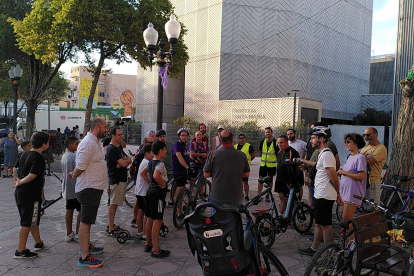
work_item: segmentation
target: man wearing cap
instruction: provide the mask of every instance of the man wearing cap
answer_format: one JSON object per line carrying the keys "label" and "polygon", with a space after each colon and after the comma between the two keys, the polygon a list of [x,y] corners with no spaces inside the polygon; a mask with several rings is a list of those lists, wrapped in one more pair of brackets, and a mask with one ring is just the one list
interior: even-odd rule
{"label": "man wearing cap", "polygon": [[222,125],[219,125],[218,128],[218,135],[213,138],[212,142],[211,151],[212,151],[220,147],[221,146],[220,135],[220,133],[226,128]]}
{"label": "man wearing cap", "polygon": [[[260,142],[259,153],[261,157],[260,167],[259,172],[259,178],[262,178],[268,176],[272,178],[269,186],[272,188],[273,186],[273,178],[276,174],[276,155],[279,151],[279,147],[277,145],[277,141],[273,137],[273,130],[269,127],[265,127],[265,133],[266,139]],[[258,194],[262,193],[263,185],[264,184],[258,183]],[[270,202],[269,195],[268,193],[265,198],[266,202]]]}
{"label": "man wearing cap", "polygon": [[161,129],[156,132],[156,136],[157,140],[161,141],[165,143],[166,143],[166,134],[165,130]]}
{"label": "man wearing cap", "polygon": [[[234,145],[234,148],[243,152],[246,156],[248,161],[249,167],[250,167],[251,162],[255,157],[254,147],[250,144],[246,142],[246,138],[245,134],[242,133],[238,135],[239,144]],[[242,179],[244,188],[245,196],[245,200],[249,201],[249,190],[248,177],[243,177]]]}

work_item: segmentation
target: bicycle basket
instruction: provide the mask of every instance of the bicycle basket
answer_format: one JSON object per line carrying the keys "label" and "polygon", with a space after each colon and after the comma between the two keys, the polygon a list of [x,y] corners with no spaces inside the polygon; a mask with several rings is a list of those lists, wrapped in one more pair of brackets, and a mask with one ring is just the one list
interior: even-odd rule
{"label": "bicycle basket", "polygon": [[[193,213],[185,218],[185,222],[189,246],[193,255],[197,252],[198,261],[203,271],[204,275],[222,275],[239,273],[245,270],[249,266],[250,260],[249,256],[250,252],[244,249],[244,235],[241,215],[234,209],[221,208],[210,202],[206,202],[198,205]],[[212,206],[216,211],[212,216],[207,210],[205,209]]]}

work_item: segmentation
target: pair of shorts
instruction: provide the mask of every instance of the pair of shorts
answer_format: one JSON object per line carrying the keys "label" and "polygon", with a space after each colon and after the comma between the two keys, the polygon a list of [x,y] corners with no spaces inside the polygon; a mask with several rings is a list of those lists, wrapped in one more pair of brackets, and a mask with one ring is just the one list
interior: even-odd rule
{"label": "pair of shorts", "polygon": [[165,199],[166,193],[162,192],[161,192],[156,189],[149,188],[147,191],[147,198],[146,204],[145,217],[151,218],[153,220],[163,220],[163,217],[165,205]]}
{"label": "pair of shorts", "polygon": [[199,173],[202,168],[198,167],[191,167],[192,170],[191,171],[190,177],[193,178],[197,178],[197,177]]}
{"label": "pair of shorts", "polygon": [[377,182],[371,182],[371,183],[370,187],[366,190],[365,197],[367,199],[376,203],[380,203],[381,187],[381,182],[379,181]]}
{"label": "pair of shorts", "polygon": [[110,185],[110,204],[113,205],[122,205],[125,199],[126,191],[127,187],[126,182],[119,182],[118,184],[114,184]]}
{"label": "pair of shorts", "polygon": [[317,199],[318,198],[315,199],[314,212],[315,224],[326,226],[332,225],[332,210],[335,200],[328,200],[323,198]]}
{"label": "pair of shorts", "polygon": [[287,183],[277,182],[275,182],[274,192],[279,193],[284,193],[282,194],[286,197],[288,197],[290,192],[290,188],[288,187]]}
{"label": "pair of shorts", "polygon": [[187,181],[187,176],[183,175],[174,175],[174,179],[176,184],[176,187],[184,187],[186,185]]}
{"label": "pair of shorts", "polygon": [[19,204],[17,205],[20,217],[20,226],[25,227],[34,227],[39,226],[41,213],[41,206],[40,201],[36,201],[34,202],[28,202],[23,204]]}
{"label": "pair of shorts", "polygon": [[82,223],[90,225],[95,223],[99,206],[103,192],[103,190],[100,190],[92,188],[87,188],[83,190],[82,190],[76,194],[78,202],[81,204],[81,218],[80,220]]}
{"label": "pair of shorts", "polygon": [[250,178],[246,177],[242,177],[242,181],[244,182],[248,182],[248,179]]}
{"label": "pair of shorts", "polygon": [[75,210],[79,212],[81,211],[81,205],[75,197],[74,199],[70,199],[66,201],[66,210],[73,210],[77,209]]}
{"label": "pair of shorts", "polygon": [[146,208],[146,200],[147,202],[146,196],[144,196],[136,195],[137,202],[138,206],[138,209],[140,209],[145,212]]}
{"label": "pair of shorts", "polygon": [[259,176],[262,177],[268,176],[272,176],[272,177],[276,175],[276,167],[270,167],[270,168],[266,166],[262,167],[260,167],[259,172]]}

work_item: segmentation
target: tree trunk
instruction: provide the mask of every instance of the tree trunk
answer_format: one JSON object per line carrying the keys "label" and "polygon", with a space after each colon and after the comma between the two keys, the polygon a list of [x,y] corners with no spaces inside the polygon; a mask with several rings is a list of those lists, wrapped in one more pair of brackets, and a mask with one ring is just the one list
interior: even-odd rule
{"label": "tree trunk", "polygon": [[[388,184],[392,184],[395,185],[397,181],[391,177],[394,175],[407,176],[414,176],[414,167],[412,163],[412,159],[414,155],[414,77],[412,77],[401,81],[402,95],[401,105],[392,146],[392,150],[390,158],[388,171],[386,180]],[[407,182],[401,182],[401,189],[406,190],[410,190],[413,184],[412,180]],[[401,210],[402,205],[398,206],[392,206],[392,210],[395,211]],[[414,201],[411,201],[410,209],[412,209],[414,205]],[[411,70],[414,70],[414,66]]]}
{"label": "tree trunk", "polygon": [[35,115],[37,107],[37,102],[35,99],[31,99],[26,101],[27,108],[26,127],[26,140],[29,140],[33,133],[33,127],[35,124]]}
{"label": "tree trunk", "polygon": [[[92,107],[93,102],[96,91],[96,89],[102,69],[104,64],[105,56],[102,50],[101,53],[98,65],[95,70],[93,74],[93,79],[89,97],[88,98],[87,106],[85,116],[85,121],[84,128],[83,137],[85,137],[90,128]],[[96,105],[98,104],[97,102]]]}

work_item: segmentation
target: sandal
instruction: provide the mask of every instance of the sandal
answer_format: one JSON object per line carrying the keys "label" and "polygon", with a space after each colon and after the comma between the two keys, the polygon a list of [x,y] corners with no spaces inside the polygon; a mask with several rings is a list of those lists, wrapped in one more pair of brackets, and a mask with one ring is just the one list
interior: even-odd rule
{"label": "sandal", "polygon": [[13,177],[13,175],[9,175],[8,177]]}
{"label": "sandal", "polygon": [[4,175],[1,177],[4,178],[9,177]]}
{"label": "sandal", "polygon": [[[116,226],[115,224],[113,225],[117,227],[113,230],[110,232],[115,231],[117,231],[118,232],[122,230],[125,230],[119,226]],[[106,227],[106,232],[109,233],[110,231],[109,230],[109,226]]]}

